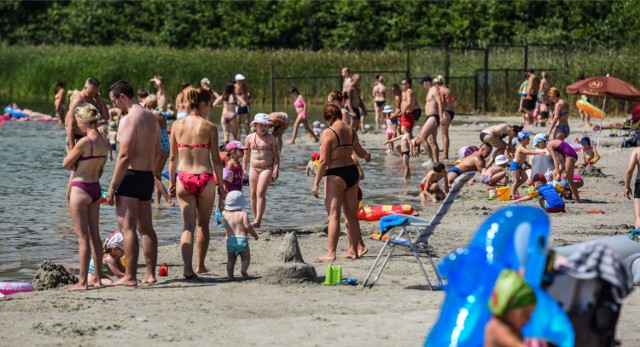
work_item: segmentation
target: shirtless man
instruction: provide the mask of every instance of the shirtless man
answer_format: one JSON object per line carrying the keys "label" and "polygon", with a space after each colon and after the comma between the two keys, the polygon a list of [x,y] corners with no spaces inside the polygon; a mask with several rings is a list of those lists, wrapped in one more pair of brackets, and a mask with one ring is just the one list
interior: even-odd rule
{"label": "shirtless man", "polygon": [[245,83],[245,77],[241,74],[237,74],[235,77],[235,94],[238,99],[238,104],[236,108],[236,113],[239,118],[240,125],[245,124],[245,129],[246,135],[250,135],[250,126],[249,119],[250,107],[252,92],[252,87]]}
{"label": "shirtless man", "polygon": [[65,122],[67,137],[67,149],[70,150],[75,146],[76,141],[85,136],[78,126],[75,116],[75,108],[81,104],[85,103],[89,103],[96,107],[100,113],[104,121],[109,121],[109,115],[108,110],[101,97],[99,92],[100,82],[95,78],[91,77],[86,80],[85,85],[82,91],[71,95],[69,109],[65,118]]}
{"label": "shirtless man", "polygon": [[352,79],[349,74],[349,69],[348,67],[344,67],[341,71],[341,75],[343,79],[343,83],[342,90],[343,93],[347,93],[350,88],[352,83]]}
{"label": "shirtless man", "polygon": [[528,83],[526,91],[526,98],[523,102],[523,110],[525,113],[526,125],[533,125],[533,110],[535,109],[536,105],[537,98],[539,86],[539,82],[532,68],[527,71],[528,76],[527,81]]}
{"label": "shirtless man", "polygon": [[158,108],[163,115],[167,112],[167,99],[168,95],[166,87],[163,77],[159,75],[155,75],[150,81],[151,81],[156,89],[156,96],[158,104]]}
{"label": "shirtless man", "polygon": [[[625,186],[624,197],[631,199],[631,188],[630,186],[633,173],[637,168],[640,176],[640,147],[636,147],[633,151],[630,157],[626,173],[625,182]],[[640,228],[640,178],[637,174],[636,178],[634,192],[633,196],[635,215],[635,227],[636,229]]]}
{"label": "shirtless man", "polygon": [[62,125],[65,121],[66,102],[66,91],[64,82],[59,81],[54,85],[57,90],[54,99],[55,111],[55,115],[58,119],[58,123]]}
{"label": "shirtless man", "polygon": [[124,237],[125,255],[128,263],[125,270],[125,276],[114,282],[113,285],[137,286],[137,267],[139,247],[138,238],[136,231],[140,233],[143,252],[146,264],[146,274],[142,282],[152,284],[156,282],[155,273],[158,246],[156,234],[152,226],[151,205],[151,200],[154,189],[154,170],[160,157],[161,143],[159,123],[152,112],[143,108],[134,97],[133,87],[123,80],[114,83],[109,90],[109,96],[112,104],[128,114],[121,120],[118,132],[118,138],[120,142],[120,149],[107,195],[107,202],[116,206],[116,214],[120,228]]}
{"label": "shirtless man", "polygon": [[447,178],[450,184],[452,184],[456,178],[464,173],[469,172],[475,171],[481,173],[485,167],[485,159],[491,154],[492,148],[489,144],[483,143],[479,150],[466,157],[458,164],[454,167],[448,171]]}
{"label": "shirtless man", "polygon": [[426,118],[420,136],[425,146],[425,150],[429,158],[433,162],[439,162],[439,147],[437,141],[437,132],[440,122],[443,117],[443,104],[439,86],[438,84],[434,83],[430,76],[425,76],[422,80],[423,87],[427,90],[427,94],[425,104],[425,112]]}
{"label": "shirtless man", "polygon": [[360,128],[360,119],[366,115],[366,108],[363,101],[361,97],[360,82],[361,79],[359,74],[354,74],[352,80],[350,87],[347,91],[348,97],[347,108],[350,113],[352,117],[352,128],[356,130],[356,133]]}
{"label": "shirtless man", "polygon": [[421,115],[421,109],[416,99],[412,89],[411,83],[411,79],[404,79],[402,82],[402,88],[401,119],[403,115],[410,115],[409,117],[413,119],[413,123],[417,122]]}
{"label": "shirtless man", "polygon": [[210,87],[210,80],[206,77],[205,77],[201,79],[200,83],[200,87],[203,89],[208,91],[212,93],[214,97],[214,99],[219,97],[220,95],[217,91]]}
{"label": "shirtless man", "polygon": [[380,131],[380,125],[384,123],[384,116],[382,112],[384,105],[386,102],[386,88],[383,76],[377,76],[375,85],[372,91],[372,95],[374,98],[375,120],[376,131]]}

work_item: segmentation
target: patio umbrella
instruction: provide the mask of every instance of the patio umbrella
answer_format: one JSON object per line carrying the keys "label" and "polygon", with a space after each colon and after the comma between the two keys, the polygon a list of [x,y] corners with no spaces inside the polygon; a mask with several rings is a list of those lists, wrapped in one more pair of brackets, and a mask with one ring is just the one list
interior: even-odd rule
{"label": "patio umbrella", "polygon": [[[566,87],[566,92],[569,94],[578,94],[604,97],[603,100],[602,110],[604,111],[607,97],[624,100],[640,100],[640,91],[632,85],[622,80],[608,76],[598,76],[584,79]],[[602,129],[602,124],[604,117],[601,117],[600,130],[598,134],[597,145],[596,147],[599,147],[600,136]]]}

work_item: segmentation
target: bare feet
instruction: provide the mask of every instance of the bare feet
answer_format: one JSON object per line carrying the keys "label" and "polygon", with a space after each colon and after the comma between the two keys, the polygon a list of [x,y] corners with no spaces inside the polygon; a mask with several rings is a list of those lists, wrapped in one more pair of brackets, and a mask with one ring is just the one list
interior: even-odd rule
{"label": "bare feet", "polygon": [[368,248],[364,247],[358,250],[359,254],[360,258],[361,257],[369,251]]}
{"label": "bare feet", "polygon": [[64,288],[66,289],[64,290],[68,292],[79,291],[83,291],[88,290],[88,285],[86,284],[81,284],[80,282],[72,286]]}
{"label": "bare feet", "polygon": [[109,286],[121,286],[136,287],[137,285],[137,281],[134,277],[134,279],[126,279],[123,277],[109,284]]}
{"label": "bare feet", "polygon": [[260,223],[260,221],[256,221],[254,220],[251,224],[253,228],[260,228],[261,221]]}
{"label": "bare feet", "polygon": [[175,202],[173,200],[169,200],[165,202],[165,207],[171,207],[175,206]]}
{"label": "bare feet", "polygon": [[198,278],[198,275],[196,273],[192,272],[184,272],[183,275],[185,279],[191,279]]}
{"label": "bare feet", "polygon": [[235,281],[235,277],[228,277],[228,281],[233,282]]}
{"label": "bare feet", "polygon": [[242,276],[246,279],[247,278],[249,278],[249,275],[247,271],[241,271]]}
{"label": "bare feet", "polygon": [[336,260],[335,254],[334,256],[326,255],[324,256],[320,256],[316,257],[316,261],[323,262],[332,262]]}
{"label": "bare feet", "polygon": [[342,254],[340,258],[342,259],[346,259],[357,260],[358,258],[359,257],[350,252],[344,252],[346,253]]}
{"label": "bare feet", "polygon": [[155,275],[147,275],[141,283],[151,285],[157,283],[157,278],[156,280]]}
{"label": "bare feet", "polygon": [[294,144],[295,143],[294,140],[291,140],[286,143],[288,144]]}
{"label": "bare feet", "polygon": [[202,268],[198,267],[196,269],[196,273],[201,274],[210,272],[209,271],[209,269],[204,266]]}

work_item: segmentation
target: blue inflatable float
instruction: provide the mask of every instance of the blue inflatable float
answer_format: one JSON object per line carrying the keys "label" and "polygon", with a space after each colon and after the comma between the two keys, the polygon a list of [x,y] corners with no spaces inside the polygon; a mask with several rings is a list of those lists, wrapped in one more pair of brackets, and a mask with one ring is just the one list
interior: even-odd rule
{"label": "blue inflatable float", "polygon": [[447,280],[445,288],[446,297],[437,320],[426,340],[424,346],[432,347],[449,346],[482,346],[484,341],[484,329],[491,316],[488,306],[490,295],[497,277],[503,269],[524,270],[524,279],[534,288],[537,298],[536,308],[529,322],[523,329],[523,336],[545,339],[563,347],[574,347],[574,333],[570,320],[552,297],[540,288],[547,256],[550,221],[546,212],[539,208],[524,206],[510,206],[497,211],[480,226],[467,248],[457,250],[439,262],[438,269]]}

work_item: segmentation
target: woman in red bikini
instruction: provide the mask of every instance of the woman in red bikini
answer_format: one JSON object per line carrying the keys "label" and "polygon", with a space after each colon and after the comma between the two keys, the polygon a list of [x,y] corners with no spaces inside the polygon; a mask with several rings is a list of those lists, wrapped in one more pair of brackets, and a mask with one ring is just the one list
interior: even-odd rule
{"label": "woman in red bikini", "polygon": [[95,267],[93,276],[98,279],[88,284],[88,270],[90,261],[92,256],[95,264],[102,264],[102,241],[99,234],[99,215],[100,201],[102,194],[101,187],[99,182],[109,149],[109,144],[103,136],[97,131],[97,123],[101,118],[100,112],[91,104],[82,104],[74,109],[78,127],[87,135],[77,141],[75,146],[68,152],[63,162],[63,167],[73,171],[71,183],[69,207],[73,226],[78,239],[80,266],[79,282],[66,290],[72,291],[79,290],[86,290],[90,284],[96,287],[100,286],[100,267]]}
{"label": "woman in red bikini", "polygon": [[[209,221],[211,216],[215,198],[215,185],[212,181],[214,170],[217,177],[222,177],[222,162],[219,155],[218,134],[217,127],[207,119],[211,111],[213,95],[208,91],[199,88],[187,87],[183,92],[183,100],[188,111],[188,116],[174,122],[171,130],[169,168],[170,176],[170,196],[177,196],[184,223],[184,230],[181,237],[181,247],[184,264],[183,274],[185,278],[192,278],[197,277],[197,273],[209,272],[204,263],[209,244]],[[193,246],[193,236],[197,222],[198,228],[196,237],[197,257],[197,265],[194,273],[192,266]],[[221,201],[224,201],[225,191],[223,185],[219,183],[218,188]],[[176,185],[176,178],[181,183]]]}
{"label": "woman in red bikini", "polygon": [[268,115],[264,113],[257,113],[251,125],[255,128],[255,132],[248,135],[245,141],[245,147],[247,147],[243,160],[243,166],[246,178],[248,177],[251,194],[251,206],[254,216],[253,222],[251,223],[254,228],[259,228],[266,206],[266,193],[270,183],[278,178],[279,164],[279,149],[276,137],[268,132],[269,126],[273,124],[269,119]]}
{"label": "woman in red bikini", "polygon": [[352,157],[352,152],[367,162],[371,161],[371,155],[361,147],[356,131],[342,121],[342,115],[339,107],[333,104],[329,104],[324,107],[323,116],[329,126],[328,131],[322,131],[320,155],[317,174],[312,187],[312,195],[318,199],[318,188],[323,176],[326,176],[325,185],[325,205],[328,216],[328,250],[326,256],[316,257],[320,261],[334,261],[336,257],[336,251],[340,233],[341,208],[343,210],[348,226],[348,237],[351,241],[345,257],[353,259],[359,258],[358,241],[361,237],[361,231],[357,215],[359,181],[360,173]]}

